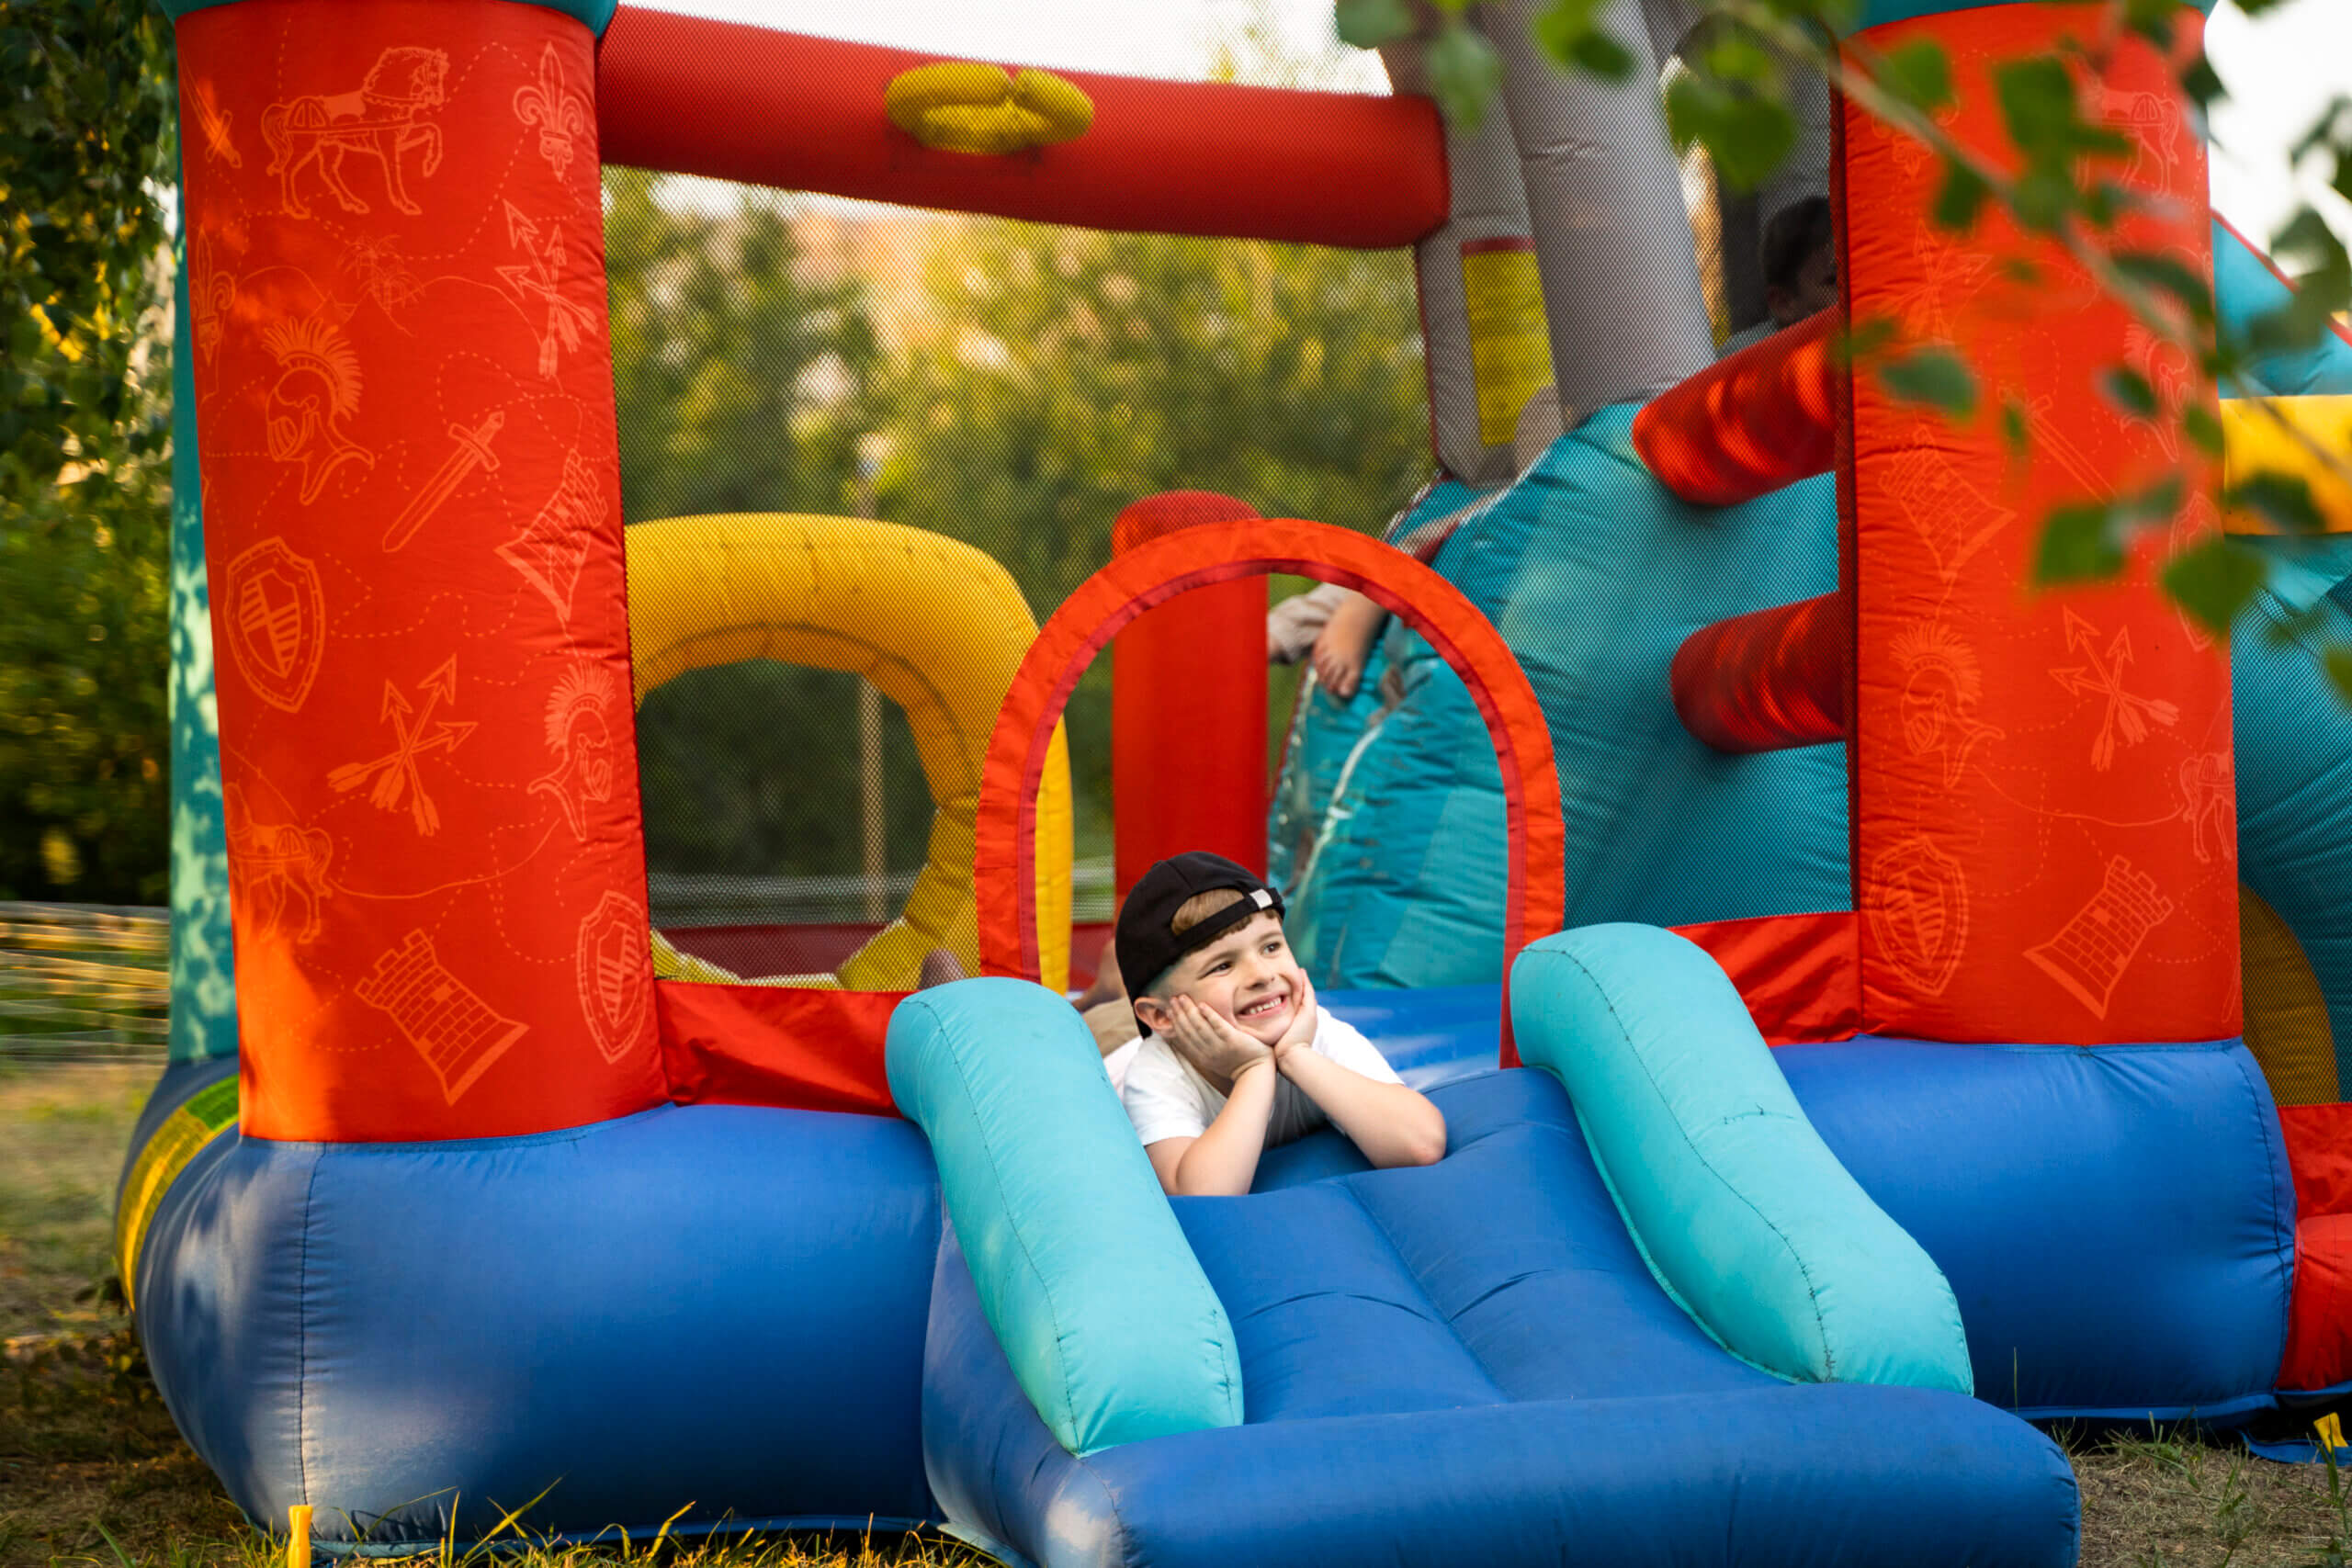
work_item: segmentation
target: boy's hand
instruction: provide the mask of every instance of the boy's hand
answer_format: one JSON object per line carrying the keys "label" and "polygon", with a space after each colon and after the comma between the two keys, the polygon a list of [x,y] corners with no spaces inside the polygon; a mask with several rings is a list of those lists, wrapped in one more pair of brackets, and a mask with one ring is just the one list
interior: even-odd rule
{"label": "boy's hand", "polygon": [[1282,1036],[1272,1048],[1277,1066],[1294,1050],[1309,1048],[1317,1032],[1317,1002],[1311,981],[1302,969],[1299,973],[1299,992],[1295,1000],[1294,1017]]}
{"label": "boy's hand", "polygon": [[1250,1066],[1273,1064],[1275,1051],[1239,1031],[1226,1019],[1185,995],[1171,999],[1167,1036],[1171,1049],[1222,1091],[1229,1094],[1235,1081]]}

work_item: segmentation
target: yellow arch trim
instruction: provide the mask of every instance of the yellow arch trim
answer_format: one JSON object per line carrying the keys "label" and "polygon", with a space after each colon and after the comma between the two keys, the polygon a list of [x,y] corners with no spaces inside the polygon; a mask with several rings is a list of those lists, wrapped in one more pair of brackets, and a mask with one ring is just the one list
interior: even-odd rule
{"label": "yellow arch trim", "polygon": [[2339,1098],[2337,1064],[2326,1001],[2306,955],[2287,922],[2261,897],[2241,883],[2240,898],[2245,1038],[2279,1104],[2286,1105],[2335,1103]]}
{"label": "yellow arch trim", "polygon": [[[866,990],[912,989],[924,953],[944,946],[974,975],[979,972],[973,879],[974,828],[986,749],[1006,691],[1035,633],[1035,624],[1010,572],[981,550],[937,534],[893,524],[825,516],[775,513],[708,515],[640,524],[627,529],[630,631],[637,700],[686,671],[758,659],[860,674],[905,712],[935,807],[926,861],[901,914],[831,976],[799,977],[797,982]],[[1072,818],[1066,737],[1056,731],[1038,804],[1037,933],[1048,987],[1068,984]],[[725,969],[682,955],[656,934],[656,972],[671,978],[736,982]]]}

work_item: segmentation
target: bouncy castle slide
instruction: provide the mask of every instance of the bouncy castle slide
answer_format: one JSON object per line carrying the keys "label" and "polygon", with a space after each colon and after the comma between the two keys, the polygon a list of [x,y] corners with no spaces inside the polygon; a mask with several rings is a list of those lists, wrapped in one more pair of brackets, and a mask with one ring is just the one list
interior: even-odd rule
{"label": "bouncy castle slide", "polygon": [[[122,1197],[123,1271],[161,1391],[189,1439],[256,1521],[311,1505],[326,1545],[363,1551],[480,1536],[517,1506],[533,1531],[942,1524],[1012,1562],[1417,1561],[2071,1562],[2078,1521],[2064,1458],[2020,1416],[2240,1418],[2276,1407],[2298,1249],[2278,1115],[2238,1032],[2228,665],[2187,637],[2143,576],[2060,605],[2015,598],[2030,495],[2008,496],[1987,452],[1831,379],[1820,479],[1783,450],[1743,480],[1760,375],[1803,383],[1806,338],[1711,373],[1690,320],[1589,363],[1569,353],[1579,313],[1549,287],[1554,362],[1600,367],[1568,401],[1600,408],[1424,567],[1349,532],[1233,520],[1136,539],[1024,643],[986,740],[947,703],[924,764],[973,878],[906,919],[973,945],[990,976],[922,992],[658,976],[648,921],[633,734],[618,695],[698,658],[785,657],[877,671],[907,647],[834,604],[810,631],[775,605],[818,584],[759,563],[832,536],[797,523],[703,525],[718,604],[701,626],[637,598],[640,544],[621,531],[597,220],[598,140],[648,164],[1029,217],[1363,245],[1421,242],[1450,222],[1445,135],[1421,102],[1080,77],[1093,120],[1023,108],[1061,141],[1007,160],[929,147],[885,118],[888,90],[922,58],[659,16],[610,15],[592,5],[240,0],[180,8],[190,254],[181,425],[213,601],[238,1049],[175,1063],[141,1124]],[[1354,942],[1486,965],[1334,997],[1446,1111],[1450,1156],[1431,1168],[1369,1173],[1333,1134],[1277,1152],[1248,1199],[1164,1201],[1057,982],[1068,937],[1068,795],[1055,721],[1085,663],[1145,610],[1278,570],[1359,586],[1410,627],[1408,700],[1350,744],[1356,783],[1406,757],[1380,800],[1426,803],[1473,856],[1459,880],[1351,914],[1340,871],[1403,885],[1419,842],[1329,808],[1295,880],[1301,943],[1329,971]],[[1454,257],[1576,255],[1565,203],[1598,116],[1644,202],[1672,175],[1653,112],[1535,71],[1523,7],[1501,9],[1527,243],[1464,233]],[[1854,300],[1905,300],[1971,260],[1902,226],[1931,175],[1851,125],[1839,162]],[[2065,393],[2121,333],[2096,301],[2046,333],[1953,316],[1979,363],[2051,394],[2052,429],[2117,473],[2153,459],[2152,439]],[[2132,691],[2162,694],[2145,779],[2203,780],[2198,801],[2083,802],[2113,792],[2057,669],[2092,666],[2069,615],[2135,648]],[[2088,8],[1890,6],[1880,24],[1942,37],[1974,98],[1985,62],[2045,41]],[[1562,659],[1538,572],[1480,578],[1543,550],[1555,582],[1602,565],[1639,584],[1564,623],[1590,657]],[[2148,176],[2201,194],[2202,162],[2160,62],[2124,52],[2168,147]],[[1431,380],[1458,447],[1504,446],[1433,335]],[[1410,694],[1443,688],[1474,715],[1478,749],[1384,750],[1450,716]],[[1678,719],[1667,667],[1687,643],[1697,676]],[[1591,676],[1649,657],[1645,698]],[[1835,466],[1849,539],[1815,530]],[[1656,257],[1655,235],[1606,241],[1621,270]],[[1632,907],[1594,926],[1594,890],[1616,877]],[[1733,618],[1815,596],[1755,637]],[[1690,473],[1751,493],[1676,500]],[[642,547],[689,575],[677,529]],[[2202,217],[2162,236],[2203,259]],[[898,976],[907,938],[867,951]]]}

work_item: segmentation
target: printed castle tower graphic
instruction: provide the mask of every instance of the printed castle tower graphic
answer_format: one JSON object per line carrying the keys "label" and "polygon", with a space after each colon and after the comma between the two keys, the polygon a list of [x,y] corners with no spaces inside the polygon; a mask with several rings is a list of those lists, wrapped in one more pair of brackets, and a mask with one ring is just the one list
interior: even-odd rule
{"label": "printed castle tower graphic", "polygon": [[2118,982],[2137,953],[2150,931],[2175,911],[2175,903],[2160,894],[2154,879],[2135,870],[2128,860],[2118,855],[2108,863],[2101,890],[2054,936],[2027,952],[2025,955],[2099,1018],[2105,1018]]}
{"label": "printed castle tower graphic", "polygon": [[441,964],[428,934],[419,929],[410,932],[399,948],[379,954],[371,971],[355,988],[360,1000],[389,1014],[397,1028],[422,1055],[439,1080],[447,1101],[454,1104],[500,1055],[527,1031],[528,1025],[501,1016]]}

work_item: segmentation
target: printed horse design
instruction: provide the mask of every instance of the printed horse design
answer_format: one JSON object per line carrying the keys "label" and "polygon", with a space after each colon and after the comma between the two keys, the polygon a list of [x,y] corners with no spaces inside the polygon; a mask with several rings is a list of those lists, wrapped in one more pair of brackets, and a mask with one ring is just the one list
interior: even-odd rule
{"label": "printed horse design", "polygon": [[[334,851],[327,832],[289,823],[266,824],[253,823],[243,810],[230,813],[227,842],[254,893],[259,929],[282,931],[293,926],[293,941],[305,944],[318,938],[322,929],[321,904],[330,892],[326,878]],[[290,919],[300,907],[300,925]],[[235,785],[230,785],[231,794],[241,794]]]}
{"label": "printed horse design", "polygon": [[440,129],[420,118],[444,104],[448,58],[443,50],[398,46],[383,51],[356,91],[332,95],[308,95],[272,106],[262,115],[261,129],[273,157],[267,172],[280,175],[283,209],[296,219],[311,216],[298,191],[298,176],[312,166],[345,211],[364,214],[371,209],[343,178],[343,161],[352,152],[374,158],[383,168],[387,190],[394,208],[412,216],[422,212],[404,186],[401,160],[406,153],[422,149],[421,175],[430,177],[442,163],[443,140]]}

